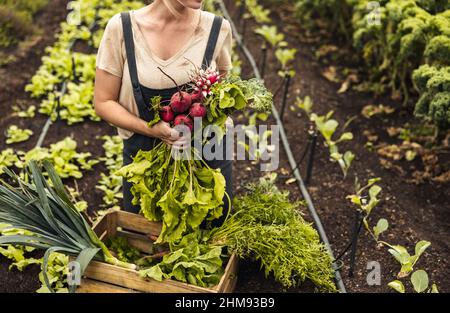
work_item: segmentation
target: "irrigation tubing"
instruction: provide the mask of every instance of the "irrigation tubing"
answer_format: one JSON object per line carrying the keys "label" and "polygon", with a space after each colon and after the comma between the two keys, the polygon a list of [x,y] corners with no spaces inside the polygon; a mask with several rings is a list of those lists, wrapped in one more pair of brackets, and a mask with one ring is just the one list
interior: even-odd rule
{"label": "irrigation tubing", "polygon": [[[58,116],[57,121],[59,120],[59,116],[60,104],[58,105],[54,105],[49,117],[46,121],[39,136],[38,140],[34,148],[38,148],[42,147],[42,145],[50,128],[53,123],[52,118],[53,112],[54,114],[55,109],[58,110]],[[68,82],[67,79],[63,81],[59,94],[57,95],[58,99],[56,101],[60,102],[65,93],[66,95]],[[66,51],[70,52],[73,48],[75,44],[78,40],[78,38],[76,38],[71,41],[66,50]],[[91,32],[95,27],[97,23],[98,7],[96,10],[96,16],[92,24],[88,28]],[[72,56],[72,70],[74,74],[74,78],[77,79],[75,75],[75,61]]]}
{"label": "irrigation tubing", "polygon": [[[280,129],[280,136],[282,140],[283,146],[294,175],[298,183],[301,192],[306,202],[309,211],[321,238],[332,258],[334,259],[334,255],[327,236],[320,219],[314,206],[312,200],[300,174],[298,167],[296,168],[297,163],[293,155],[279,114],[274,105],[272,105],[272,113]],[[223,1],[224,0],[217,0],[217,1],[224,16],[230,23],[236,42],[242,50],[253,70],[254,74],[257,79],[261,79],[261,76],[255,60],[253,56],[244,43],[241,36],[237,30],[235,25]],[[347,293],[339,270],[337,266],[333,263],[334,269],[334,274],[337,286],[341,293]]]}

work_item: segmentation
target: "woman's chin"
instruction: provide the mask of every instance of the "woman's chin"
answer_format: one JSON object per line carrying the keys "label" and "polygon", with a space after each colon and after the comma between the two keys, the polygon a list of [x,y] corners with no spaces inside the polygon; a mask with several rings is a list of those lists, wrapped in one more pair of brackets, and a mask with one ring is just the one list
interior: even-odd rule
{"label": "woman's chin", "polygon": [[195,10],[200,9],[202,8],[202,4],[203,0],[193,0],[189,2],[189,6],[190,8]]}

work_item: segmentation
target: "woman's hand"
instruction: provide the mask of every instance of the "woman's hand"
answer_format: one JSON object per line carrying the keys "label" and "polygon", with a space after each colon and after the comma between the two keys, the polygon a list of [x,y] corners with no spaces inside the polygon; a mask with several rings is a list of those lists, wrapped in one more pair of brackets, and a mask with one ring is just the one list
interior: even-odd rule
{"label": "woman's hand", "polygon": [[177,149],[179,149],[188,144],[188,139],[180,134],[177,130],[171,128],[169,124],[163,121],[161,121],[149,128],[148,135],[154,137],[161,139],[164,142],[172,146]]}

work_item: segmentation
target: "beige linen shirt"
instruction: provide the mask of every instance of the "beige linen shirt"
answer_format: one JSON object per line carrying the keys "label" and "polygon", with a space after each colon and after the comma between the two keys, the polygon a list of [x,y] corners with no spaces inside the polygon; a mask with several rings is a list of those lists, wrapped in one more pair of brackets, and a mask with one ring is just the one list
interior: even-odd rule
{"label": "beige linen shirt", "polygon": [[[164,89],[174,87],[174,83],[156,68],[159,67],[176,80],[179,85],[189,82],[189,73],[195,68],[188,60],[194,63],[197,67],[201,67],[214,17],[212,13],[205,11],[200,11],[200,19],[194,34],[186,45],[172,57],[167,60],[163,60],[154,55],[145,40],[143,34],[135,20],[134,11],[131,11],[131,18],[135,48],[135,54],[139,80],[142,85],[154,89]],[[134,115],[139,116],[139,112],[133,94],[132,86],[128,68],[122,25],[121,16],[118,14],[111,18],[106,27],[98,52],[96,64],[98,68],[118,77],[122,78],[119,96],[119,103]],[[211,66],[221,71],[230,71],[232,64],[231,58],[232,40],[231,26],[228,21],[224,20],[218,38]],[[132,136],[133,132],[118,127],[118,133],[121,138],[126,139]]]}

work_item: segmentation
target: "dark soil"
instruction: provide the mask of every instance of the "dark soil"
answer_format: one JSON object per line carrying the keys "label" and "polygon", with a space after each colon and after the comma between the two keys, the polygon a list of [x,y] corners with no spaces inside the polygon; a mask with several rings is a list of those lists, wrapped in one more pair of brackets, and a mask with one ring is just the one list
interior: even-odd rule
{"label": "dark soil", "polygon": [[[350,129],[357,137],[347,146],[359,156],[352,167],[363,180],[369,177],[382,177],[383,201],[371,218],[372,224],[380,217],[388,218],[391,227],[382,239],[397,244],[405,245],[411,250],[418,239],[430,240],[433,244],[415,267],[427,269],[432,281],[436,282],[442,291],[448,291],[448,243],[444,241],[449,236],[448,200],[443,192],[447,186],[428,183],[417,186],[404,183],[402,177],[381,167],[377,155],[364,149],[365,139],[361,130],[368,129],[383,133],[387,123],[400,125],[410,118],[409,114],[402,116],[394,116],[385,121],[377,119],[365,120],[359,117],[353,122]],[[66,1],[53,0],[37,19],[44,29],[42,40],[26,56],[0,70],[3,83],[0,87],[0,108],[4,113],[0,120],[0,129],[5,130],[11,124],[32,129],[35,134],[29,141],[11,146],[15,149],[27,151],[34,147],[47,117],[39,114],[32,120],[15,118],[11,113],[11,105],[17,103],[27,105],[34,104],[39,108],[39,101],[33,100],[23,91],[26,84],[38,68],[46,46],[52,44],[59,23],[66,15]],[[320,142],[315,160],[314,176],[309,190],[336,253],[342,251],[349,239],[354,211],[344,197],[352,192],[352,180],[343,181],[338,165],[329,162],[327,152]],[[316,112],[323,113],[331,109],[336,111],[336,119],[343,123],[349,116],[358,115],[364,105],[373,100],[370,95],[357,93],[337,94],[338,85],[329,82],[320,75],[321,67],[314,58],[314,48],[291,35],[287,35],[290,45],[299,49],[299,61],[296,65],[297,76],[293,82],[289,102],[293,103],[297,95],[313,97]],[[347,278],[348,259],[344,259],[345,263],[343,270],[344,282],[350,292],[388,292],[387,283],[394,279],[398,266],[385,249],[375,247],[374,241],[364,233],[360,239],[355,275],[353,279]],[[78,142],[78,151],[89,152],[96,157],[103,155],[102,142],[97,136],[116,134],[115,130],[105,122],[87,122],[70,126],[60,122],[52,126],[44,142],[45,147],[70,135]],[[314,292],[315,288],[309,281],[299,288],[285,290],[270,277],[266,279],[257,262],[245,261],[240,264],[239,278],[236,292]],[[9,261],[0,256],[0,292],[34,292],[39,286],[37,266],[31,266],[22,273],[15,270],[8,272]],[[294,154],[300,156],[307,140],[307,119],[298,112],[287,111],[285,125]],[[88,201],[91,213],[101,207],[102,193],[94,188],[104,168],[100,163],[91,171],[86,171],[77,183],[83,199]],[[242,192],[243,185],[262,176],[259,165],[248,161],[236,161],[234,167],[234,189],[236,194]],[[290,8],[276,8],[272,16],[282,30],[290,34],[301,32],[291,15]],[[366,264],[370,261],[377,261],[381,263],[382,277],[381,286],[369,287],[366,283]],[[245,40],[257,58],[260,52],[260,40],[252,34],[253,24],[248,24]],[[277,86],[279,79],[276,75],[275,59],[269,56],[266,80],[269,86]],[[290,191],[293,199],[302,197],[296,184],[285,185],[285,179],[279,178],[279,186]],[[281,150],[279,174],[284,176],[290,169],[283,151]],[[250,69],[242,56],[244,76],[251,76]],[[245,121],[244,116],[235,116],[236,123]],[[0,136],[0,149],[5,149],[4,138]],[[68,179],[66,183],[73,186],[75,181]],[[85,51],[82,46],[76,50]]]}
{"label": "dark soil", "polygon": [[[345,181],[338,165],[329,161],[329,153],[320,140],[316,152],[313,177],[308,189],[336,255],[340,253],[348,244],[351,234],[355,212],[352,206],[345,197],[354,192],[353,178],[356,174],[363,183],[369,178],[381,177],[382,201],[370,218],[370,224],[374,226],[379,218],[386,218],[391,226],[380,238],[392,244],[404,245],[413,254],[416,241],[427,240],[433,243],[414,268],[428,271],[430,282],[435,282],[441,291],[448,292],[450,288],[449,251],[450,219],[449,215],[450,203],[448,195],[449,183],[441,184],[428,181],[419,185],[407,183],[407,173],[417,169],[414,163],[401,170],[403,174],[383,168],[380,164],[380,159],[376,153],[368,151],[364,146],[367,140],[362,131],[369,130],[376,134],[383,140],[388,140],[386,129],[390,126],[402,127],[405,123],[419,124],[412,116],[411,108],[405,108],[385,96],[377,98],[370,94],[351,92],[337,94],[340,84],[330,82],[320,74],[326,67],[317,61],[315,54],[318,47],[302,39],[306,31],[301,28],[300,24],[293,16],[293,10],[290,6],[272,7],[272,17],[279,30],[285,33],[290,47],[298,48],[297,61],[294,68],[297,74],[291,86],[288,102],[288,106],[293,105],[297,96],[303,97],[310,96],[315,104],[313,110],[319,114],[324,114],[331,110],[335,111],[334,117],[342,126],[351,116],[357,116],[348,129],[355,135],[355,139],[340,149],[351,149],[357,156]],[[393,292],[386,284],[395,279],[400,267],[385,247],[377,247],[375,242],[364,229],[359,239],[356,265],[353,279],[348,277],[349,261],[348,254],[343,258],[344,264],[342,271],[344,282],[349,292]],[[294,112],[287,107],[284,119],[284,124],[293,153],[299,159],[307,142],[308,119],[297,108]],[[382,103],[397,108],[396,112],[386,118],[374,117],[368,120],[360,114],[363,107],[371,103],[375,104]],[[257,60],[261,53],[261,40],[252,34],[256,24],[252,22],[247,24],[244,37],[247,45]],[[365,280],[369,272],[366,267],[370,261],[378,261],[381,266],[381,286],[369,286]],[[269,86],[277,86],[280,79],[277,75],[276,58],[269,53],[265,78]],[[243,61],[243,75],[251,75],[251,69]],[[243,175],[235,181],[243,182],[246,175]],[[288,168],[283,157],[281,167]],[[237,11],[232,9],[232,13],[236,21]],[[407,290],[412,291],[410,284],[406,283]],[[290,184],[289,189],[293,190],[296,186]],[[281,103],[281,95],[275,100]],[[242,164],[236,162],[238,168],[242,168]]]}

